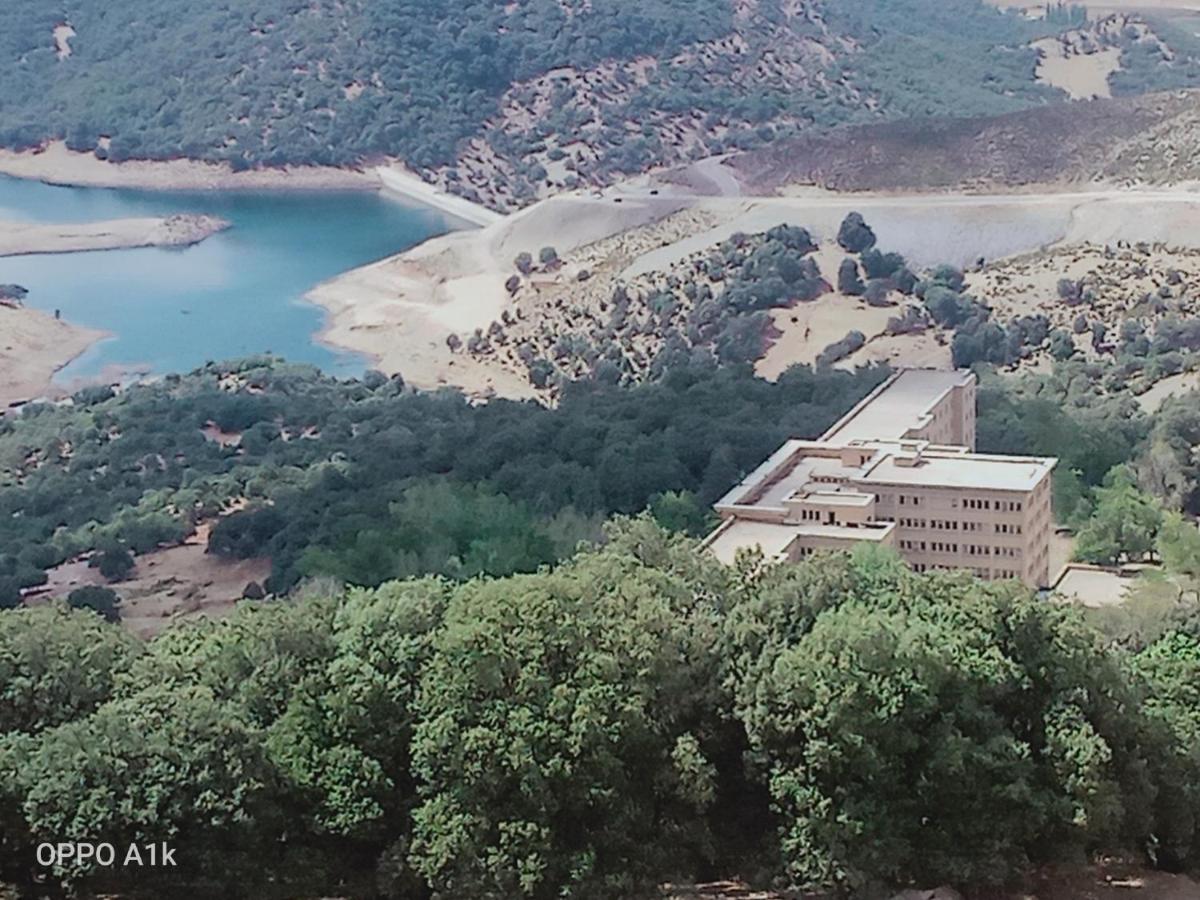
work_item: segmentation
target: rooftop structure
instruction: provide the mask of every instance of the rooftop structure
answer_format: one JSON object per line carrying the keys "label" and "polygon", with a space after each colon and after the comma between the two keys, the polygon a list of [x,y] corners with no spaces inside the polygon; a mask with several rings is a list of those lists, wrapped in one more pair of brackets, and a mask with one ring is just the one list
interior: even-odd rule
{"label": "rooftop structure", "polygon": [[1050,478],[1056,459],[973,453],[975,439],[975,376],[969,372],[906,370],[887,380],[816,441],[790,440],[715,504],[724,521],[705,544],[720,559],[731,563],[740,549],[758,547],[768,558],[797,559],[822,549],[844,549],[863,542],[893,547],[916,569],[967,569],[984,578],[1018,578],[1033,586],[1044,586],[1049,578]]}
{"label": "rooftop structure", "polygon": [[907,368],[887,380],[854,407],[825,433],[823,440],[838,443],[860,440],[919,439],[974,448],[975,422],[975,375],[968,371],[949,371]]}

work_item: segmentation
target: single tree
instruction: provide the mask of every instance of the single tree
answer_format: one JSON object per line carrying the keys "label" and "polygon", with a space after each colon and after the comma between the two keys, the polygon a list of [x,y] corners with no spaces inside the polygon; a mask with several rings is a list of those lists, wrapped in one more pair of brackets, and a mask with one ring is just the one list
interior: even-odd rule
{"label": "single tree", "polygon": [[857,212],[852,212],[845,217],[840,226],[837,237],[838,244],[846,251],[850,253],[862,253],[874,247],[876,240],[876,236],[872,230],[865,222],[861,214]]}
{"label": "single tree", "polygon": [[120,609],[121,601],[118,595],[110,588],[99,586],[83,586],[70,592],[67,598],[68,605],[74,609],[83,609],[90,610],[100,615],[108,622],[116,622],[120,620],[121,613]]}
{"label": "single tree", "polygon": [[1095,564],[1114,565],[1124,560],[1141,560],[1154,550],[1163,518],[1163,511],[1157,500],[1138,488],[1132,469],[1123,465],[1115,468],[1106,476],[1104,485],[1095,491],[1095,508],[1091,517],[1078,534],[1075,553],[1076,559]]}
{"label": "single tree", "polygon": [[839,292],[851,296],[861,296],[865,290],[865,286],[860,275],[858,265],[853,258],[845,257],[839,267],[837,282]]}

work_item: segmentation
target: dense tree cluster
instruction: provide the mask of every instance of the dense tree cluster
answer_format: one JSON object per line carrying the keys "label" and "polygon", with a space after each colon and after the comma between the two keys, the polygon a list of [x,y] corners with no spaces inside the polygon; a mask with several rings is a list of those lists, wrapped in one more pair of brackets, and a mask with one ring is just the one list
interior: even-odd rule
{"label": "dense tree cluster", "polygon": [[[395,154],[420,167],[451,161],[460,141],[477,132],[511,84],[565,64],[587,67],[608,58],[673,52],[690,43],[724,36],[731,29],[731,10],[722,2],[607,0],[599,10],[576,10],[553,3],[491,4],[412,0],[346,5],[325,0],[300,6],[283,0],[211,5],[162,0],[136,9],[82,0],[53,8],[34,0],[6,4],[0,71],[6,85],[6,120],[0,138],[8,145],[30,145],[49,137],[65,138],[73,148],[93,151],[102,135],[112,138],[105,155],[113,159],[191,157],[229,160],[237,165],[301,163],[349,164],[377,154]],[[74,31],[68,57],[57,54],[52,32],[65,21]]]}
{"label": "dense tree cluster", "polygon": [[[482,359],[492,358],[511,341],[515,342],[515,361],[523,366],[531,384],[555,398],[570,381],[583,380],[626,385],[659,380],[674,369],[699,365],[736,365],[757,361],[767,350],[773,327],[767,310],[813,300],[830,289],[811,254],[818,247],[807,229],[783,223],[758,234],[735,233],[710,250],[693,255],[665,273],[657,273],[615,286],[608,295],[585,294],[586,299],[577,299],[568,292],[554,301],[555,328],[540,320],[511,336],[506,329],[518,321],[509,315],[465,341],[466,351]],[[522,254],[514,261],[519,271],[528,254]]]}
{"label": "dense tree cluster", "polygon": [[[1146,853],[1148,861],[1177,869],[1198,862],[1200,642],[1186,619],[1137,649],[1108,643],[1074,609],[1040,601],[1017,584],[984,584],[958,574],[916,575],[887,552],[830,555],[795,565],[723,567],[645,518],[610,525],[606,544],[539,573],[461,583],[425,578],[244,606],[230,621],[179,624],[145,645],[90,612],[48,606],[0,616],[0,881],[31,888],[36,877],[88,894],[287,897],[310,896],[597,898],[650,896],[658,883],[741,873],[800,887],[871,892],[882,886],[996,887],[1014,882],[1029,866],[1112,849]],[[177,868],[138,871],[75,862],[46,871],[33,861],[36,843],[64,837],[115,841],[166,840],[177,849]]]}
{"label": "dense tree cluster", "polygon": [[702,531],[708,506],[788,437],[818,435],[887,374],[882,368],[852,373],[794,369],[772,385],[742,368],[676,367],[661,381],[627,390],[601,383],[576,384],[555,408],[498,400],[477,407],[455,392],[415,394],[398,381],[373,374],[361,381],[338,381],[307,367],[250,359],[134,387],[117,396],[82,394],[70,405],[34,405],[0,423],[0,602],[12,606],[25,589],[45,582],[45,570],[84,552],[112,581],[125,577],[135,555],[183,539],[197,522],[226,513],[211,533],[209,550],[225,557],[272,556],[275,569],[269,588],[284,591],[305,575],[333,575],[359,585],[433,572],[456,578],[527,571],[566,555],[613,513],[635,513],[652,505]]}

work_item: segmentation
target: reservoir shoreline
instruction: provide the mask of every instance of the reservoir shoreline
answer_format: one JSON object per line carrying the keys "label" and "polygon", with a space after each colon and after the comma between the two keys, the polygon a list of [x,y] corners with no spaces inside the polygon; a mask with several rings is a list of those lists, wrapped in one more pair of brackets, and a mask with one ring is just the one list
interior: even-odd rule
{"label": "reservoir shoreline", "polygon": [[229,165],[182,158],[166,160],[134,160],[115,162],[99,159],[95,154],[69,150],[63,142],[53,142],[42,148],[23,151],[0,149],[0,174],[62,187],[87,187],[168,191],[378,191],[381,187],[380,179],[373,171],[349,168],[312,166],[234,171]]}
{"label": "reservoir shoreline", "polygon": [[[0,398],[7,404],[49,394],[58,395],[86,383],[111,381],[120,371],[153,374],[190,370],[210,359],[273,353],[298,363],[311,363],[336,376],[360,374],[369,363],[366,355],[326,345],[318,334],[327,325],[325,311],[305,302],[305,293],[324,281],[466,226],[469,216],[445,212],[415,196],[384,193],[372,178],[373,190],[304,190],[293,179],[268,191],[176,188],[159,181],[155,190],[125,185],[114,188],[51,186],[39,178],[0,177],[0,281],[28,288],[28,299],[4,308],[0,339]],[[51,181],[70,181],[70,173],[54,172]],[[70,259],[54,259],[58,252],[72,252]],[[183,252],[161,254],[164,245]]]}
{"label": "reservoir shoreline", "polygon": [[105,332],[61,321],[42,311],[26,307],[15,308],[0,304],[0,411],[44,396],[57,397],[67,394],[66,389],[54,386],[55,375],[97,343],[110,336]]}

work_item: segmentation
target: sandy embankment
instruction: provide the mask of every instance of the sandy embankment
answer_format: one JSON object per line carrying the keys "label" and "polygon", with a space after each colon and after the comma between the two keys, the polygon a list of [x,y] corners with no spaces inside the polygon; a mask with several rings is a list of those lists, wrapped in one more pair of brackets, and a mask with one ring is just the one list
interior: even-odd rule
{"label": "sandy embankment", "polygon": [[381,167],[375,170],[385,192],[391,193],[422,206],[435,208],[451,216],[477,226],[484,227],[500,222],[504,216],[481,205],[438,189],[397,164]]}
{"label": "sandy embankment", "polygon": [[510,302],[504,283],[515,271],[512,260],[522,251],[537,255],[541,247],[552,246],[561,254],[660,219],[688,205],[677,200],[645,197],[601,201],[577,195],[556,196],[474,231],[452,233],[427,242],[400,255],[344,274],[315,288],[307,298],[328,310],[327,321],[319,339],[333,346],[351,349],[369,356],[382,371],[402,374],[406,380],[422,389],[454,384],[472,393],[522,397],[533,396],[526,378],[451,352],[445,342],[451,333],[463,338],[499,319]]}
{"label": "sandy embankment", "polygon": [[55,392],[51,386],[51,380],[56,372],[87,349],[95,342],[105,337],[104,333],[66,323],[38,310],[0,305],[0,408]]}
{"label": "sandy embankment", "polygon": [[377,190],[382,186],[376,172],[317,166],[235,171],[227,165],[188,160],[110,162],[99,159],[93,154],[71,151],[61,142],[55,142],[38,151],[0,150],[0,174],[57,185],[160,190]]}
{"label": "sandy embankment", "polygon": [[197,215],[178,215],[165,218],[135,218],[72,224],[45,224],[0,221],[0,256],[58,253],[151,247],[181,247],[196,244],[229,227],[230,223],[217,217]]}
{"label": "sandy embankment", "polygon": [[[808,188],[777,197],[701,197],[664,185],[654,197],[646,190],[614,190],[601,197],[575,194],[552,198],[477,231],[440,237],[401,255],[346,274],[316,288],[308,298],[329,310],[323,341],[369,355],[383,372],[400,373],[419,388],[454,384],[470,392],[529,397],[530,387],[520,375],[449,351],[445,340],[452,333],[465,340],[476,328],[485,329],[511,307],[503,282],[514,273],[515,254],[553,245],[562,257],[595,241],[656,221],[684,208],[702,211],[721,222],[639,255],[620,275],[627,280],[645,273],[667,271],[689,255],[715,245],[735,232],[756,233],[785,222],[808,227],[821,242],[831,241],[843,216],[854,209],[862,213],[878,234],[880,247],[903,253],[915,267],[947,263],[960,266],[1028,252],[1063,242],[1163,241],[1200,247],[1200,192],[1185,187],[1163,190],[1094,189],[1085,191],[982,195],[931,194],[927,195],[841,194]],[[859,324],[820,303],[811,310],[812,322],[785,320],[784,336],[763,366],[773,372],[810,359],[829,342]],[[941,359],[946,350],[928,339],[903,348],[891,345],[903,339],[879,338],[850,360],[855,363],[880,356],[898,360],[911,348],[923,360]],[[878,333],[881,318],[865,313],[862,322]]]}

